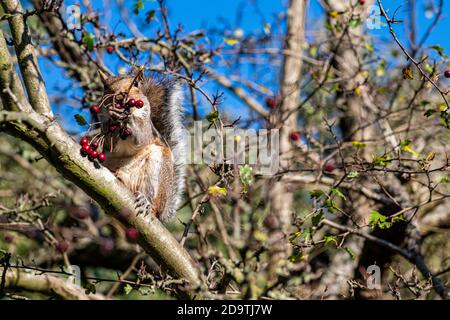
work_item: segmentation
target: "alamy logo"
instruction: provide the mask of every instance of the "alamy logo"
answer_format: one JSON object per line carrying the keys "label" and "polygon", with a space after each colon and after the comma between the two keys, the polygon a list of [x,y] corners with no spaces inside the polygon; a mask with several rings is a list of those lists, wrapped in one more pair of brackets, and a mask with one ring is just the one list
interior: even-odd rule
{"label": "alamy logo", "polygon": [[65,11],[66,15],[66,23],[69,30],[74,30],[74,29],[78,30],[81,29],[81,12],[80,5],[78,4],[73,4],[75,5],[71,5],[67,6]]}
{"label": "alamy logo", "polygon": [[277,173],[279,168],[279,129],[273,129],[269,130],[265,129],[253,129],[225,128],[221,134],[218,130],[212,128],[204,130],[203,121],[196,121],[192,132],[186,129],[183,135],[186,139],[187,151],[188,149],[186,162],[189,164],[199,164],[216,165],[222,163],[233,165],[242,165],[247,164],[253,166],[255,173],[263,175],[272,175]]}
{"label": "alamy logo", "polygon": [[81,287],[81,270],[79,266],[77,265],[70,265],[68,268],[67,273],[72,274],[67,278],[66,282],[77,287]]}
{"label": "alamy logo", "polygon": [[367,269],[366,271],[367,275],[366,285],[368,289],[372,289],[379,290],[381,289],[381,271],[379,266],[375,265],[370,265]]}

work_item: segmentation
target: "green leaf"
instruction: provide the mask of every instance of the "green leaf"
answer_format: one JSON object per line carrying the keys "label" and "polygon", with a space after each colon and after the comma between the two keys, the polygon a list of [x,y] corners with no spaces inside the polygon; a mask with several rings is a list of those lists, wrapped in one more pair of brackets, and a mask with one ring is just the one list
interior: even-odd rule
{"label": "green leaf", "polygon": [[145,21],[147,22],[145,23],[149,23],[154,19],[155,15],[155,10],[151,10],[147,12]]}
{"label": "green leaf", "polygon": [[328,199],[324,201],[324,207],[327,208],[330,213],[333,213],[337,211],[337,207],[334,201],[330,199]]}
{"label": "green leaf", "polygon": [[392,226],[392,222],[388,221],[387,222],[387,217],[376,211],[375,210],[371,212],[369,219],[369,225],[373,226],[371,227],[373,228],[377,227],[381,229],[388,229]]}
{"label": "green leaf", "polygon": [[326,194],[321,190],[312,190],[314,191],[310,191],[309,194],[311,198],[312,199],[316,198],[317,199]]}
{"label": "green leaf", "polygon": [[431,109],[429,109],[425,111],[424,116],[429,117],[438,111]]}
{"label": "green leaf", "polygon": [[374,158],[373,163],[375,165],[381,166],[384,167],[388,165],[392,160],[387,157],[389,156],[385,155],[383,156],[379,156]]}
{"label": "green leaf", "polygon": [[346,198],[344,194],[337,188],[332,188],[331,190],[333,194],[344,200],[346,200]]}
{"label": "green leaf", "polygon": [[127,296],[133,289],[133,287],[129,284],[128,284],[124,287],[124,291]]}
{"label": "green leaf", "polygon": [[326,236],[324,237],[325,243],[325,245],[327,245],[334,242],[334,243],[337,247],[338,243],[335,237],[331,235],[328,236]]}
{"label": "green leaf", "polygon": [[361,25],[361,19],[353,19],[349,21],[349,27],[353,29],[356,28]]}
{"label": "green leaf", "polygon": [[437,45],[430,46],[430,49],[432,49],[437,52],[439,56],[446,58],[448,57],[448,56],[444,54],[444,48],[438,45]]}
{"label": "green leaf", "polygon": [[322,211],[320,211],[320,212],[312,217],[311,222],[312,220],[312,225],[314,226],[318,226],[323,219],[324,219],[324,215]]}
{"label": "green leaf", "polygon": [[137,0],[133,5],[133,13],[137,15],[138,13],[139,15],[140,10],[143,9],[144,9],[144,4],[142,0]]}
{"label": "green leaf", "polygon": [[356,171],[352,171],[346,176],[350,179],[351,179],[355,178],[359,176],[359,173]]}
{"label": "green leaf", "polygon": [[85,118],[80,114],[75,114],[74,117],[78,125],[83,126],[88,124]]}
{"label": "green leaf", "polygon": [[250,186],[253,182],[253,169],[247,164],[245,165],[240,165],[239,168],[239,172],[241,183],[246,187]]}
{"label": "green leaf", "polygon": [[219,118],[219,112],[217,111],[213,111],[209,113],[206,117],[207,120],[212,123],[216,122]]}
{"label": "green leaf", "polygon": [[393,222],[405,222],[406,220],[406,218],[401,214],[401,215],[395,216],[390,220]]}
{"label": "green leaf", "polygon": [[305,241],[311,240],[312,238],[313,233],[312,228],[308,228],[304,230],[303,235]]}
{"label": "green leaf", "polygon": [[356,260],[356,256],[354,252],[349,247],[345,247],[346,252],[348,253],[352,261],[353,259],[353,261]]}
{"label": "green leaf", "polygon": [[84,32],[82,38],[82,44],[86,47],[88,51],[92,51],[94,48],[94,36],[92,33],[88,32]]}

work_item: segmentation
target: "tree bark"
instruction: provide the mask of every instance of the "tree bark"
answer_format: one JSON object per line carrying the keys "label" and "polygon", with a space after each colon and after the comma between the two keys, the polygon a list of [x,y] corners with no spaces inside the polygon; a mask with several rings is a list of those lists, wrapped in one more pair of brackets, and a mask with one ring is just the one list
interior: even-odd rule
{"label": "tree bark", "polygon": [[[287,170],[290,166],[290,153],[292,146],[288,135],[297,128],[297,120],[300,95],[300,82],[302,67],[302,59],[297,56],[285,54],[284,59],[281,80],[280,95],[281,103],[278,110],[274,113],[273,122],[275,127],[280,129],[280,171]],[[292,191],[287,188],[286,183],[279,181],[274,181],[269,193],[269,200],[271,208],[270,212],[271,224],[271,233],[269,242],[271,243],[271,260],[269,264],[269,274],[274,275],[280,265],[285,263],[290,253],[290,245],[287,240],[291,226],[293,210],[292,206],[293,196]],[[307,4],[307,0],[290,0],[287,15],[287,29],[285,43],[286,51],[297,53],[301,53],[304,40],[305,26],[305,13]]]}

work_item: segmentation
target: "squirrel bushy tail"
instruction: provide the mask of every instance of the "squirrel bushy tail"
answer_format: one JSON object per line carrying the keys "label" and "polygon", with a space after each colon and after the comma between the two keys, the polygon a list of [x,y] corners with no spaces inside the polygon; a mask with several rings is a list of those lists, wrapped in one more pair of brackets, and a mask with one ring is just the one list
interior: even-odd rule
{"label": "squirrel bushy tail", "polygon": [[177,81],[165,78],[161,79],[151,77],[144,80],[141,84],[141,90],[147,97],[150,102],[151,110],[151,119],[155,128],[168,145],[172,152],[174,161],[174,175],[172,191],[172,195],[166,219],[170,219],[175,215],[181,199],[181,194],[184,187],[186,156],[186,149],[184,132],[184,127],[182,121],[182,93],[181,84]]}

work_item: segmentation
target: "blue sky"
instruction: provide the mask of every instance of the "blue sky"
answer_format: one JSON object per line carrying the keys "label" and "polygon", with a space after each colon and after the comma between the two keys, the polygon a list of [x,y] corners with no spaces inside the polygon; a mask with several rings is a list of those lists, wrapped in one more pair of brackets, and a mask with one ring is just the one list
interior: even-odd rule
{"label": "blue sky", "polygon": [[[245,33],[261,32],[265,22],[273,20],[276,15],[283,11],[287,4],[287,0],[258,0],[254,1],[248,0],[168,0],[169,18],[174,29],[179,22],[184,27],[184,31],[188,32],[199,29],[226,28],[231,31],[238,27],[242,28]],[[450,39],[449,34],[450,16],[450,1],[445,1],[445,7],[443,17],[427,43],[429,45],[436,44],[446,48],[446,53],[450,55]],[[41,61],[41,66],[50,94],[57,94],[66,89],[70,82],[65,78],[63,70],[58,69],[48,63]],[[94,7],[111,19],[109,28],[129,33],[120,19],[116,5],[108,9],[103,8],[102,1],[94,1]],[[79,111],[72,107],[68,107],[63,104],[54,109],[60,114],[67,128],[73,130],[79,129],[73,121],[73,115]],[[397,16],[398,20],[408,16],[406,1],[390,0],[383,0],[383,4],[386,9],[390,9],[391,14],[398,7]],[[418,0],[417,16],[419,33],[424,31],[431,21],[425,17],[427,0]],[[226,93],[223,106],[230,114],[246,116],[241,112],[240,103],[230,95]],[[145,8],[137,18],[131,13],[134,0],[125,2],[129,8],[130,15],[139,26],[145,16],[145,12],[157,7],[157,3],[151,0],[144,0]],[[308,19],[309,31],[323,14],[317,1],[313,0],[310,4]],[[381,28],[383,29],[371,31],[380,39],[380,43],[394,45],[386,27]],[[403,42],[407,33],[405,25],[397,25],[395,29]],[[117,71],[118,64],[113,57],[106,57],[107,64],[113,71]],[[147,35],[153,35],[154,30],[159,27],[157,19],[143,33]],[[206,87],[212,94],[218,88],[215,84],[211,84]],[[76,0],[68,0],[63,2],[67,5],[81,2]],[[237,15],[237,11],[241,11],[241,16]],[[117,1],[110,0],[111,4]],[[257,2],[257,6],[251,4]]]}

